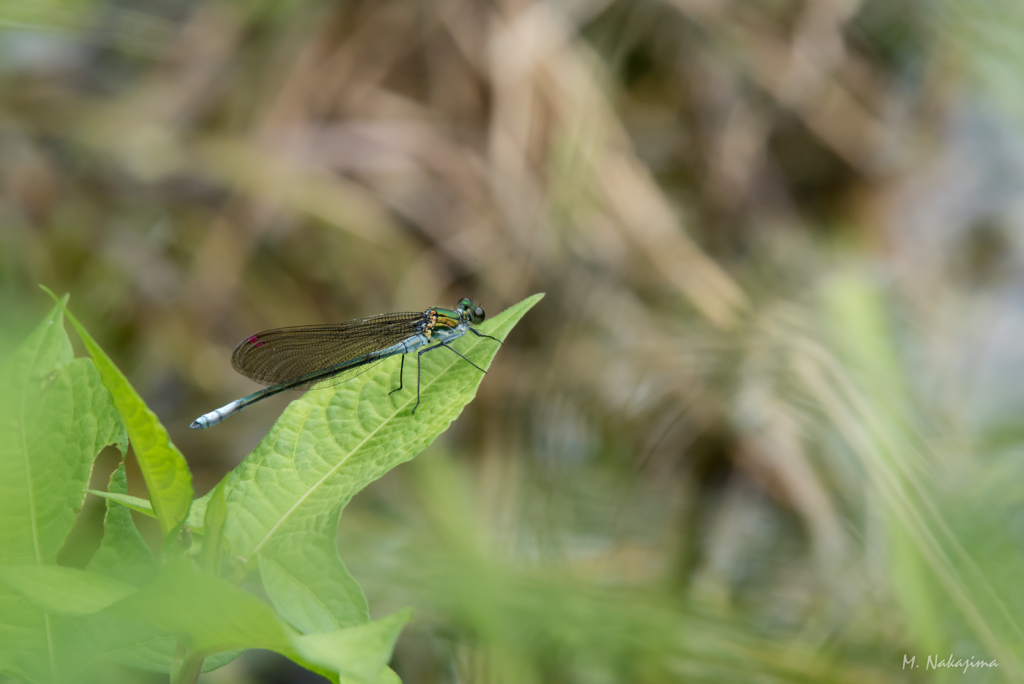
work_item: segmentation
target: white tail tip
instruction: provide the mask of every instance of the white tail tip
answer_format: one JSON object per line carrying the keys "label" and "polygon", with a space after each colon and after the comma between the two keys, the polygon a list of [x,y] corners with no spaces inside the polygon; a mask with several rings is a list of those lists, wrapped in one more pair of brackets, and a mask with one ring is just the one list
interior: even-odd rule
{"label": "white tail tip", "polygon": [[189,427],[192,429],[205,429],[220,422],[237,411],[241,408],[240,402],[236,400],[220,408],[203,415],[191,423]]}

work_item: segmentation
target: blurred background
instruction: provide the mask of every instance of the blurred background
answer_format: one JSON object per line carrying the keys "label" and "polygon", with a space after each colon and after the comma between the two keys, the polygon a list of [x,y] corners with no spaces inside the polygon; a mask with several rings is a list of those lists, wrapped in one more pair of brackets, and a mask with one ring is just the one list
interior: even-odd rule
{"label": "blurred background", "polygon": [[[480,300],[491,315],[537,291],[548,295],[511,334],[468,410],[429,450],[358,495],[342,517],[339,548],[378,617],[407,604],[417,609],[391,664],[408,683],[903,682],[998,682],[1024,680],[1024,466],[1024,5],[1008,0],[294,0],[9,0],[0,6],[0,353],[7,353],[52,305],[36,284],[71,294],[70,306],[164,422],[191,465],[201,495],[254,448],[290,398],[271,399],[209,431],[189,431],[190,420],[256,388],[228,363],[237,340],[263,329]],[[322,681],[269,654],[251,653],[202,680],[227,684]],[[81,563],[98,541],[103,505],[90,498],[64,562]],[[927,657],[998,662],[998,669],[926,668]],[[104,453],[93,481],[102,487],[117,457]],[[120,681],[167,681],[124,671]],[[137,469],[128,471],[134,494],[143,492]]]}

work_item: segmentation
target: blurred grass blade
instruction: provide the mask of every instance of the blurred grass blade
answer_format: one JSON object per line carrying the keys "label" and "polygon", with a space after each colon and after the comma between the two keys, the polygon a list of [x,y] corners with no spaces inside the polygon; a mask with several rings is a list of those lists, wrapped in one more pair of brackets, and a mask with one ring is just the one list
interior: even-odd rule
{"label": "blurred grass blade", "polygon": [[[802,362],[801,370],[812,393],[863,465],[869,485],[882,503],[889,544],[897,547],[890,554],[897,598],[903,602],[905,615],[925,648],[950,649],[965,637],[959,630],[966,626],[984,649],[1018,680],[1024,671],[1024,631],[1015,615],[1019,615],[1016,585],[999,581],[1005,574],[999,566],[982,567],[976,553],[969,553],[978,518],[961,500],[955,505],[942,505],[960,499],[955,490],[965,484],[959,473],[950,492],[935,438],[925,441],[894,349],[881,294],[864,279],[851,275],[835,277],[825,289],[824,305],[846,367],[813,368]],[[1002,559],[1024,570],[1018,553]],[[986,533],[990,544],[1002,537],[1002,531],[995,529]],[[951,613],[954,606],[960,616]]]}

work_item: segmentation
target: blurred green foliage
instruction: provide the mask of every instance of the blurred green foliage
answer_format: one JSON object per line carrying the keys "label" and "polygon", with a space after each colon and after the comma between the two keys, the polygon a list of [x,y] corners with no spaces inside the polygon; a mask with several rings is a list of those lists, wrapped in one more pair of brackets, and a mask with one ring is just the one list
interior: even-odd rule
{"label": "blurred green foliage", "polygon": [[[340,526],[341,550],[379,617],[404,604],[418,608],[391,664],[407,682],[1019,681],[1024,653],[1016,579],[1020,576],[1024,311],[1021,226],[1024,191],[1021,84],[1024,18],[1015,2],[596,0],[367,0],[347,2],[96,2],[0,3],[0,351],[6,355],[49,306],[35,284],[72,294],[72,307],[161,419],[190,463],[201,494],[255,446],[288,400],[269,401],[211,431],[190,433],[189,420],[252,389],[227,363],[235,342],[264,328],[452,304],[466,294],[495,311],[538,290],[548,296],[512,334],[466,413],[413,466],[398,468],[352,501]],[[270,664],[241,661],[219,672],[220,682],[271,681]],[[929,654],[999,661],[995,670],[925,669]],[[89,498],[78,529],[96,533],[103,506]],[[103,489],[115,461],[100,459],[92,486]],[[139,472],[129,465],[129,492],[141,496]]]}

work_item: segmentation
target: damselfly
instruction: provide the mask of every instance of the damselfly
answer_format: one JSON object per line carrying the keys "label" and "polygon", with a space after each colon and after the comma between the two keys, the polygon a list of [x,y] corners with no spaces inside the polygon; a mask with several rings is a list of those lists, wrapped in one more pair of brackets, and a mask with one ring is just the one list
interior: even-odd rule
{"label": "damselfly", "polygon": [[269,330],[246,338],[235,349],[232,359],[234,369],[253,380],[270,386],[201,416],[189,425],[193,429],[203,429],[216,424],[253,403],[287,390],[321,388],[347,381],[389,357],[402,354],[398,386],[391,394],[402,389],[405,354],[417,351],[417,401],[412,410],[414,414],[420,403],[420,359],[424,353],[444,346],[482,372],[486,372],[449,344],[469,332],[501,343],[497,338],[483,334],[471,327],[484,321],[486,313],[467,298],[462,298],[454,310],[433,307],[421,312],[389,313],[337,324],[300,326]]}

